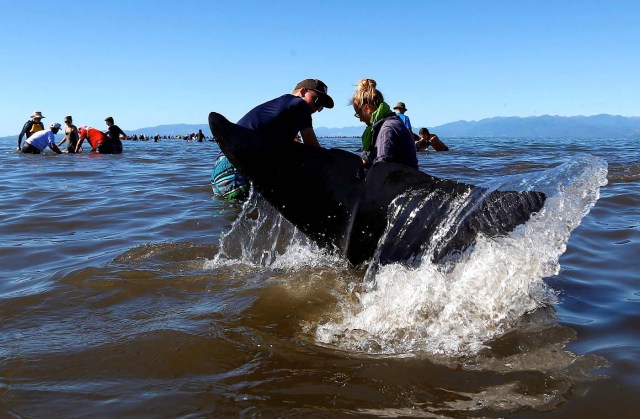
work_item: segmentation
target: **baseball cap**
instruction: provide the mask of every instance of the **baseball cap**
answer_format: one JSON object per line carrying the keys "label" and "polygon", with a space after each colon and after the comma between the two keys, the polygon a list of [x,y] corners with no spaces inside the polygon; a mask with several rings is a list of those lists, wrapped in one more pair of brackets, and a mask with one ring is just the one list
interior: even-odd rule
{"label": "baseball cap", "polygon": [[322,101],[322,105],[326,108],[334,108],[334,102],[332,98],[327,94],[327,85],[319,79],[306,79],[296,84],[295,90],[302,88],[310,89],[314,91],[318,94]]}
{"label": "baseball cap", "polygon": [[57,123],[52,123],[50,126],[51,129],[59,129],[61,128],[61,124]]}

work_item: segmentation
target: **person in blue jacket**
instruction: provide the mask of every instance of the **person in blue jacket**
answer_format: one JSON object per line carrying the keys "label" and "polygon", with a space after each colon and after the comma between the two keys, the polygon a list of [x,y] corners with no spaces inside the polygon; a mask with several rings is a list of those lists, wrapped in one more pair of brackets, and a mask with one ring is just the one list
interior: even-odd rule
{"label": "person in blue jacket", "polygon": [[397,102],[396,106],[393,108],[396,114],[403,122],[412,134],[413,133],[410,118],[404,113],[408,110],[407,109],[404,102]]}

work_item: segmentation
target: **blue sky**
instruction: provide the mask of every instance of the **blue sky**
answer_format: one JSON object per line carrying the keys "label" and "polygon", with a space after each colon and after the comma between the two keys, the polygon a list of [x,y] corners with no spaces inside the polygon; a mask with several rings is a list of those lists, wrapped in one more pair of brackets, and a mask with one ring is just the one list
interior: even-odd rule
{"label": "blue sky", "polygon": [[0,136],[16,134],[34,109],[44,112],[46,123],[61,122],[65,115],[73,114],[75,123],[104,127],[104,117],[111,115],[124,130],[172,123],[206,123],[208,112],[217,111],[236,121],[257,104],[291,91],[296,83],[305,78],[319,78],[326,82],[337,106],[314,116],[314,127],[338,127],[359,125],[348,102],[359,78],[374,78],[389,104],[404,100],[414,126],[434,126],[458,120],[477,120],[493,116],[588,115],[603,113],[640,117],[640,1],[399,1],[195,1],[27,1],[3,1],[0,54]]}

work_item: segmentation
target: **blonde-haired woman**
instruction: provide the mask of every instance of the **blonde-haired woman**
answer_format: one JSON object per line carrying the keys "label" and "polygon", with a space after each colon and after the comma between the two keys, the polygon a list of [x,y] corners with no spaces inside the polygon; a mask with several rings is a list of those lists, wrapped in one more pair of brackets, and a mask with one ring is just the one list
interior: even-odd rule
{"label": "blonde-haired woman", "polygon": [[351,101],[357,118],[368,126],[362,136],[362,143],[363,149],[362,158],[366,168],[381,162],[390,162],[403,164],[417,169],[418,167],[415,144],[412,135],[403,122],[391,109],[384,99],[382,93],[378,90],[375,80],[369,79],[362,79],[358,83]]}

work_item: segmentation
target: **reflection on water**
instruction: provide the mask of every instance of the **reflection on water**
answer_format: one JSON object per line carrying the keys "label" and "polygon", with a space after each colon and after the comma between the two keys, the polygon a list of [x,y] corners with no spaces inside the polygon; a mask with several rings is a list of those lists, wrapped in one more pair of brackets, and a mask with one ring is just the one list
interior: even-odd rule
{"label": "reflection on water", "polygon": [[[638,157],[603,155],[609,166],[608,185],[597,192],[607,174],[598,158],[567,158],[568,151],[534,142],[504,144],[496,153],[483,141],[449,139],[455,153],[421,154],[420,165],[434,175],[490,186],[495,182],[520,189],[523,181],[554,196],[540,215],[505,239],[481,241],[461,264],[445,267],[427,263],[413,270],[390,264],[379,271],[374,285],[363,282],[365,269],[353,269],[309,244],[299,232],[255,197],[243,208],[226,205],[210,197],[209,174],[217,149],[213,143],[126,143],[122,156],[26,156],[0,152],[5,175],[0,185],[1,246],[0,322],[0,411],[7,416],[48,417],[54,412],[65,417],[110,416],[330,416],[363,415],[449,417],[554,415],[560,417],[633,417],[640,407],[634,395],[640,387],[638,287],[639,197],[633,168]],[[22,180],[31,175],[54,180],[24,186]]]}

